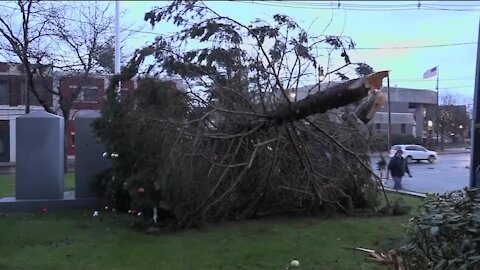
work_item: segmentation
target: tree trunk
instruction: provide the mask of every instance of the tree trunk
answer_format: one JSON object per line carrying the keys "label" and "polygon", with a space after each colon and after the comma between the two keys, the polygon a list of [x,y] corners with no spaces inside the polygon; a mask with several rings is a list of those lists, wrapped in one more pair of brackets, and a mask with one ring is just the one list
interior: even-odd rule
{"label": "tree trunk", "polygon": [[[272,120],[278,124],[295,120],[299,120],[311,115],[324,113],[329,110],[345,106],[354,103],[359,102],[365,98],[371,90],[377,90],[381,89],[383,78],[388,75],[388,71],[381,71],[361,78],[348,81],[329,87],[323,91],[307,96],[306,98],[299,101],[286,104],[274,111],[270,113],[267,117],[268,120]],[[370,112],[365,112],[361,120],[365,122],[369,120],[373,117],[374,113]]]}

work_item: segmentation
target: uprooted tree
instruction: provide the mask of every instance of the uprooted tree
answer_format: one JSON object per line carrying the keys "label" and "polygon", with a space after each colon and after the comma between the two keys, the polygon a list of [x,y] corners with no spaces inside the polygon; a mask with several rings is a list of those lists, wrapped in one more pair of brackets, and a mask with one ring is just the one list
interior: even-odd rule
{"label": "uprooted tree", "polygon": [[[175,36],[158,36],[154,43],[138,51],[119,76],[113,77],[101,118],[94,124],[97,135],[112,154],[113,168],[100,176],[108,205],[119,210],[141,212],[146,220],[160,221],[160,215],[170,217],[167,224],[175,228],[186,228],[199,225],[207,221],[248,218],[280,213],[293,213],[312,214],[321,212],[342,211],[348,214],[355,208],[364,207],[377,198],[379,183],[374,181],[369,160],[365,125],[385,101],[385,96],[378,91],[387,72],[378,72],[356,79],[334,84],[320,91],[314,86],[307,90],[308,97],[296,101],[301,86],[312,81],[312,76],[319,68],[319,56],[312,53],[317,46],[330,45],[333,58],[337,52],[345,64],[328,71],[326,75],[335,74],[345,68],[354,67],[346,53],[355,46],[351,40],[333,36],[311,36],[288,16],[275,15],[271,23],[259,20],[247,25],[217,13],[199,1],[176,1],[147,13],[145,17],[151,24],[172,22],[181,29]],[[119,97],[115,90],[118,81],[127,80],[134,76],[139,77],[139,88],[133,96]],[[155,79],[161,76],[180,78],[186,87],[172,81]],[[155,60],[143,73],[139,72],[148,56]]]}

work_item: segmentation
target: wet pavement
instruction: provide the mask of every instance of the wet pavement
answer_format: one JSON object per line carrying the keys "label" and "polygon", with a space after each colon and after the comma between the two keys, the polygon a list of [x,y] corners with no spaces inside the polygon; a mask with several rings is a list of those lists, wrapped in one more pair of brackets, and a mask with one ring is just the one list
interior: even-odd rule
{"label": "wet pavement", "polygon": [[[469,179],[470,169],[465,167],[470,165],[470,153],[457,153],[453,154],[449,154],[439,155],[437,160],[433,165],[426,162],[408,164],[412,173],[413,178],[404,177],[402,183],[404,189],[410,191],[422,193],[442,193],[461,189],[469,184]],[[0,166],[0,176],[15,174],[15,166]],[[70,160],[68,166],[70,172],[74,172],[74,161]],[[379,159],[379,157],[372,157],[372,165],[375,170],[376,168],[376,163]],[[393,181],[389,180],[386,185],[389,187],[393,187]],[[385,173],[383,173],[383,177],[385,177]]]}
{"label": "wet pavement", "polygon": [[[460,154],[451,154],[439,155],[437,160],[433,165],[426,162],[408,164],[413,177],[412,178],[404,177],[402,181],[402,185],[405,190],[423,193],[443,193],[460,189],[469,185],[470,168],[466,168],[470,166],[470,153],[464,153]],[[372,166],[376,169],[376,162],[380,159],[377,157],[372,157]],[[393,181],[391,180],[387,182],[387,187],[393,187]],[[385,173],[382,174],[385,178]]]}

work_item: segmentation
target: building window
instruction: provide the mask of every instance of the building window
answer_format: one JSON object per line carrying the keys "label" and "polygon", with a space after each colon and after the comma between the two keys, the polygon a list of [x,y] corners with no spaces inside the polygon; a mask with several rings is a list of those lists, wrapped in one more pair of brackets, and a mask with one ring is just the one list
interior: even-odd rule
{"label": "building window", "polygon": [[381,128],[381,124],[380,123],[376,123],[375,125],[375,129],[378,130],[382,129]]}
{"label": "building window", "polygon": [[[39,82],[34,82],[35,91],[37,92],[42,100],[42,101],[46,101],[42,99],[46,98],[45,97],[45,91],[43,83]],[[40,102],[35,95],[31,92],[30,91],[29,98],[30,105],[38,106],[42,106]]]}
{"label": "building window", "polygon": [[417,104],[413,103],[409,103],[408,106],[409,109],[415,109],[417,106]]}
{"label": "building window", "polygon": [[[78,95],[76,99],[78,101],[97,101],[98,97],[98,87],[94,86],[85,86],[80,89],[82,90],[78,92]],[[79,86],[73,85],[69,87],[74,91],[78,91],[78,87]]]}
{"label": "building window", "polygon": [[401,132],[402,134],[406,133],[406,125],[405,124],[401,124]]}
{"label": "building window", "polygon": [[0,81],[0,104],[3,105],[9,105],[9,85],[8,81]]}
{"label": "building window", "polygon": [[71,132],[71,143],[72,147],[75,147],[75,132]]}

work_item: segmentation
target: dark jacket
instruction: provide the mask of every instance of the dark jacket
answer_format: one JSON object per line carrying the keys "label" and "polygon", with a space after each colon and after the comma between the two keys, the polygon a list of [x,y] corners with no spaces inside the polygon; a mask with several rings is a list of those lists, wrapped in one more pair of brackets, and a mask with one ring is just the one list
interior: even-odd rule
{"label": "dark jacket", "polygon": [[406,174],[405,173],[411,174],[410,173],[407,162],[406,161],[403,157],[400,157],[394,156],[390,161],[387,168],[390,170],[392,177],[402,177]]}

